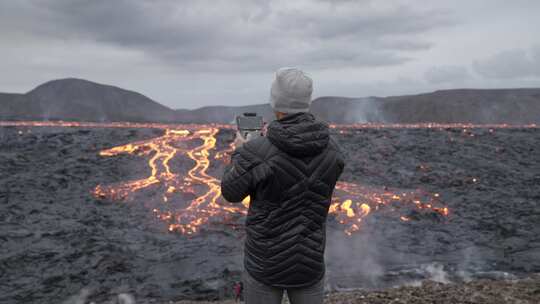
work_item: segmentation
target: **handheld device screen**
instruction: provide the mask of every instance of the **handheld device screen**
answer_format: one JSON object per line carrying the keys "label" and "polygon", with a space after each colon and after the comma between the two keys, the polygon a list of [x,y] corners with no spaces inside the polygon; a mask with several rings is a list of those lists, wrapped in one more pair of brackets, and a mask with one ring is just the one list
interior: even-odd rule
{"label": "handheld device screen", "polygon": [[239,130],[261,130],[263,127],[263,118],[260,116],[237,116],[237,126]]}

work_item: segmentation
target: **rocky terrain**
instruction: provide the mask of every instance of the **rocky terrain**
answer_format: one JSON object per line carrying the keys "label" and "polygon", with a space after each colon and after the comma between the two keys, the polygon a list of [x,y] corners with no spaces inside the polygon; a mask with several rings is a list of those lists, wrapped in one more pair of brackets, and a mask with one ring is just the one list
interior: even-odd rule
{"label": "rocky terrain", "polygon": [[[537,295],[537,289],[508,284],[500,280],[519,279],[540,271],[540,130],[536,128],[365,128],[335,129],[334,133],[349,161],[341,180],[365,186],[374,191],[420,191],[435,197],[450,210],[447,218],[435,212],[417,210],[400,198],[366,216],[358,232],[346,236],[343,226],[331,216],[328,220],[327,271],[327,291],[343,292],[356,288],[368,290],[415,284],[427,280],[443,283],[475,281],[464,285],[429,285],[423,289],[406,288],[375,293],[350,293],[351,297],[381,297],[380,303],[401,303],[388,298],[412,299],[417,294],[425,299],[442,290],[454,290],[460,296],[468,293],[479,298],[485,293],[508,292],[527,303]],[[232,282],[240,279],[243,231],[227,224],[210,223],[191,236],[168,232],[166,224],[154,216],[148,204],[158,193],[159,185],[146,189],[129,202],[101,199],[92,194],[98,184],[112,184],[148,176],[148,155],[144,157],[126,154],[113,157],[103,157],[98,154],[104,149],[163,135],[162,129],[32,127],[0,127],[0,134],[0,288],[0,303],[58,303],[83,293],[89,301],[105,302],[120,293],[130,293],[141,303],[187,300],[214,300],[230,298]],[[194,163],[179,154],[171,163],[173,172],[187,172]],[[217,150],[226,149],[234,131],[223,128],[217,135]],[[221,162],[213,162],[209,172],[218,178],[223,167]],[[485,290],[479,279],[497,280],[493,288]],[[240,214],[236,219],[241,225],[243,218]],[[407,303],[429,303],[418,300]]]}
{"label": "rocky terrain", "polygon": [[433,303],[448,304],[463,304],[467,303],[484,304],[532,304],[540,302],[540,278],[537,274],[536,276],[520,280],[506,281],[479,280],[466,283],[456,284],[443,284],[435,282],[425,282],[420,286],[407,286],[371,292],[365,291],[330,294],[325,301],[325,303],[338,304],[409,304],[429,304]]}
{"label": "rocky terrain", "polygon": [[[206,123],[231,123],[237,115],[246,112],[257,112],[268,120],[272,119],[272,112],[268,103],[243,106],[208,106],[192,110],[182,109],[174,110],[138,93],[120,88],[80,79],[67,78],[47,82],[24,94],[14,94],[0,93],[0,120],[62,120],[105,122],[118,121],[151,122]],[[339,124],[362,122],[406,123],[428,122],[449,123],[461,122],[476,123],[500,123],[521,124],[540,123],[540,89],[457,89],[437,91],[430,93],[402,96],[354,98],[338,97],[321,97],[313,99],[312,112],[326,121]]]}
{"label": "rocky terrain", "polygon": [[[360,291],[336,292],[327,294],[323,303],[332,304],[430,304],[434,303],[443,304],[513,304],[517,303],[524,304],[535,304],[540,302],[540,276],[536,275],[527,279],[507,281],[479,280],[465,283],[453,284],[445,284],[429,281],[423,283],[418,286],[405,286],[397,288],[390,288],[378,291]],[[215,302],[187,301],[176,302],[175,304],[231,304],[236,303],[232,300]],[[285,296],[283,303],[289,303]]]}

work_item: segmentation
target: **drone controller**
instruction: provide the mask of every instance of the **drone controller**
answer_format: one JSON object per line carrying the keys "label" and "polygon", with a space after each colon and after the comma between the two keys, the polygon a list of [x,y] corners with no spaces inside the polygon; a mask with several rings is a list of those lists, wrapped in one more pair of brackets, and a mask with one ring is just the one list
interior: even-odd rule
{"label": "drone controller", "polygon": [[262,116],[258,116],[257,113],[243,113],[243,115],[237,115],[236,120],[237,128],[239,132],[244,139],[248,140],[252,139],[256,137],[262,136],[262,131],[264,124]]}

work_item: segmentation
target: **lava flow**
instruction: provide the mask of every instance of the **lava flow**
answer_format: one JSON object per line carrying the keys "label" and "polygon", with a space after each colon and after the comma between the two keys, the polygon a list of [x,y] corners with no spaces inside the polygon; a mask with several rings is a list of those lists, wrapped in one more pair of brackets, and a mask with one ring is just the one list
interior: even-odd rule
{"label": "lava flow", "polygon": [[[235,226],[235,220],[245,216],[249,203],[249,197],[240,204],[230,204],[221,197],[220,180],[211,175],[208,171],[213,161],[220,162],[217,167],[222,166],[235,147],[231,144],[225,149],[216,152],[216,136],[220,129],[232,128],[232,125],[179,125],[144,123],[129,123],[119,122],[105,123],[50,121],[0,121],[0,126],[33,127],[139,128],[149,128],[164,129],[164,134],[158,137],[126,144],[101,151],[100,156],[111,157],[123,154],[130,154],[148,158],[150,173],[146,178],[122,182],[110,185],[98,185],[93,191],[94,197],[115,201],[133,201],[138,194],[142,194],[140,200],[150,207],[156,217],[166,223],[170,231],[191,235],[199,231],[203,227],[208,230],[214,224],[223,224]],[[407,191],[396,189],[379,188],[344,182],[338,182],[329,210],[339,223],[345,226],[344,231],[349,235],[358,230],[364,218],[374,212],[387,213],[404,222],[410,221],[411,217],[397,211],[402,210],[409,211],[413,210],[430,212],[444,217],[449,215],[449,209],[442,204],[438,193],[430,194],[419,190]],[[463,128],[484,127],[480,125],[427,125],[410,125],[414,128],[430,127],[459,127]],[[357,128],[382,128],[386,125],[359,125],[338,127],[342,130]],[[171,161],[180,162],[179,169],[188,162],[190,167],[187,173],[171,168]],[[507,125],[489,125],[490,129],[512,127]],[[408,128],[407,125],[392,125],[388,127],[399,127]],[[537,125],[528,125],[534,129]]]}
{"label": "lava flow", "polygon": [[[235,214],[246,214],[246,205],[233,205],[217,201],[221,198],[220,181],[207,173],[210,163],[210,152],[216,145],[216,133],[220,130],[214,126],[196,129],[184,129],[178,130],[166,128],[164,136],[112,148],[100,152],[100,156],[114,156],[124,153],[133,154],[141,156],[152,155],[148,161],[151,171],[151,175],[143,179],[107,186],[98,185],[94,192],[96,197],[114,200],[123,200],[130,199],[129,195],[155,184],[162,192],[160,199],[163,204],[152,209],[156,217],[167,222],[169,231],[177,231],[184,234],[192,234],[198,231],[198,227],[211,221],[223,221]],[[170,166],[169,161],[181,153],[186,155],[196,163],[185,175],[174,173]],[[175,198],[175,194],[191,195],[193,197],[186,206]],[[196,140],[203,142],[193,148],[188,148],[187,142]]]}
{"label": "lava flow", "polygon": [[[395,189],[392,191],[386,188],[375,188],[347,182],[338,182],[329,211],[330,214],[335,214],[337,220],[346,226],[344,232],[349,235],[358,230],[363,219],[373,211],[383,212],[393,214],[400,210],[428,211],[439,215],[445,217],[449,215],[449,209],[440,202],[438,193],[431,194],[420,190],[410,191],[399,191]],[[397,213],[401,221],[410,221],[410,217]]]}
{"label": "lava flow", "polygon": [[[177,231],[183,234],[192,234],[198,231],[202,225],[210,223],[226,223],[228,219],[234,218],[247,213],[249,198],[243,201],[241,205],[227,203],[221,196],[219,180],[206,172],[211,164],[210,155],[214,153],[213,159],[225,162],[227,156],[235,147],[231,145],[223,151],[215,151],[217,127],[202,126],[197,129],[187,130],[166,129],[165,134],[160,137],[109,149],[101,152],[101,156],[113,156],[123,153],[135,154],[141,156],[152,155],[148,162],[151,169],[151,175],[144,179],[126,182],[118,185],[96,187],[94,192],[97,197],[114,200],[125,199],[131,194],[156,184],[160,185],[163,193],[160,207],[153,208],[156,217],[167,222],[169,231]],[[328,213],[335,215],[337,221],[345,226],[344,232],[349,235],[358,230],[363,219],[372,212],[384,209],[393,211],[397,209],[394,204],[399,203],[408,205],[415,209],[432,211],[443,216],[448,216],[448,209],[440,204],[437,194],[432,195],[416,191],[392,191],[339,181]],[[187,155],[196,164],[187,172],[187,176],[177,173],[173,173],[168,162],[180,153]],[[193,197],[187,205],[178,204],[173,197],[175,193],[190,193]],[[180,147],[179,143],[197,140],[203,143],[193,148]],[[409,221],[408,217],[402,215],[398,218],[403,221]]]}

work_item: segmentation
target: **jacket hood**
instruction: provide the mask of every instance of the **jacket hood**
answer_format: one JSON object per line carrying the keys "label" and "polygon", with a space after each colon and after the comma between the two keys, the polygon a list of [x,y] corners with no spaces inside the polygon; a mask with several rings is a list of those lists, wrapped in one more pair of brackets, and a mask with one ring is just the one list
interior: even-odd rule
{"label": "jacket hood", "polygon": [[316,120],[312,113],[302,112],[288,115],[280,119],[271,122],[268,127],[267,134],[268,139],[278,148],[284,152],[293,156],[298,157],[313,156],[318,154],[325,149],[329,141],[329,128],[327,124],[321,121]]}

